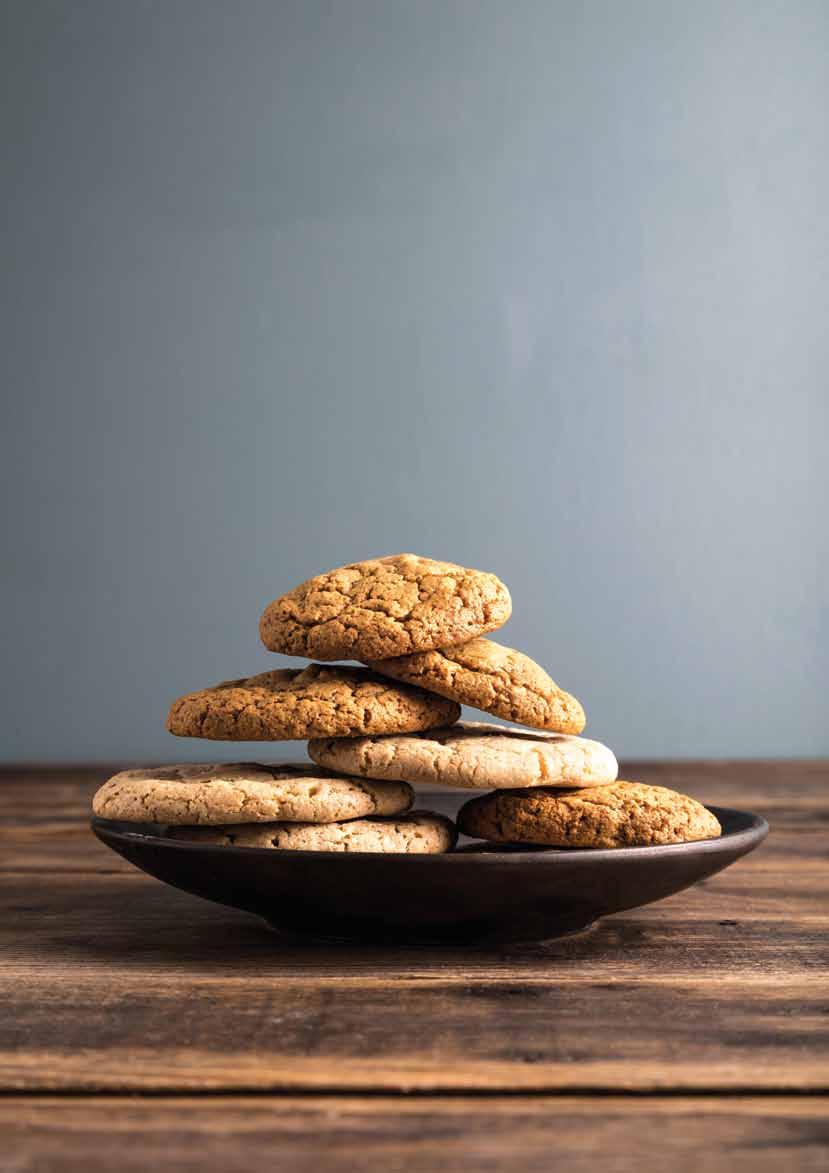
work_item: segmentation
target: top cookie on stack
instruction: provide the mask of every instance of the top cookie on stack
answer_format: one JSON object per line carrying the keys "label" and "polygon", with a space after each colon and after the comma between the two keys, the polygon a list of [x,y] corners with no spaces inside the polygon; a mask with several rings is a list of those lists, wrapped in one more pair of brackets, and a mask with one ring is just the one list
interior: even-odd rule
{"label": "top cookie on stack", "polygon": [[367,662],[434,650],[470,640],[502,626],[511,615],[511,600],[507,588],[495,575],[411,554],[401,554],[355,563],[313,577],[267,606],[260,620],[260,637],[268,650],[327,661],[354,659]]}

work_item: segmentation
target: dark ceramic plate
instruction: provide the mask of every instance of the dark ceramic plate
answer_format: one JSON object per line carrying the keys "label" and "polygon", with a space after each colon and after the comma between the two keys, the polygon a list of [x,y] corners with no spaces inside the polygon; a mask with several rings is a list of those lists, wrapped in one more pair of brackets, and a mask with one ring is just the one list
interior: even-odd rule
{"label": "dark ceramic plate", "polygon": [[[99,839],[143,871],[187,892],[259,915],[280,932],[319,939],[449,943],[546,939],[583,929],[600,917],[659,900],[719,871],[758,846],[769,832],[765,820],[751,813],[713,807],[723,829],[722,838],[667,846],[592,850],[489,846],[474,840],[462,840],[457,852],[445,855],[399,855],[304,852],[218,846],[166,839],[163,827],[93,820],[92,827]],[[429,794],[429,805],[451,814],[467,796]]]}

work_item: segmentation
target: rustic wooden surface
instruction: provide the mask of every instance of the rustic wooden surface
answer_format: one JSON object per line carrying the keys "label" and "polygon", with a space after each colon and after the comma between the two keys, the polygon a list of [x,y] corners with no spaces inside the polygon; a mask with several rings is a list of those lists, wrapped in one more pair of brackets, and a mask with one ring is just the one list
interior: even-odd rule
{"label": "rustic wooden surface", "polygon": [[672,1173],[826,1173],[827,1133],[824,1102],[813,1097],[729,1098],[519,1097],[458,1098],[274,1097],[142,1099],[13,1098],[0,1102],[0,1171],[54,1170],[71,1173],[99,1170],[141,1173],[161,1167],[183,1173],[214,1169],[229,1173],[250,1173],[251,1169],[290,1170],[294,1173],[435,1173],[440,1170],[483,1170],[642,1173],[643,1169]]}
{"label": "rustic wooden surface", "polygon": [[706,802],[758,810],[772,825],[768,843],[735,867],[659,904],[607,919],[590,933],[557,942],[483,949],[350,948],[284,945],[254,918],[174,891],[143,875],[97,842],[86,828],[90,795],[108,770],[6,770],[0,789],[0,1170],[204,1168],[532,1169],[826,1169],[829,1165],[827,1142],[827,902],[826,763],[628,763],[625,774],[685,789]]}

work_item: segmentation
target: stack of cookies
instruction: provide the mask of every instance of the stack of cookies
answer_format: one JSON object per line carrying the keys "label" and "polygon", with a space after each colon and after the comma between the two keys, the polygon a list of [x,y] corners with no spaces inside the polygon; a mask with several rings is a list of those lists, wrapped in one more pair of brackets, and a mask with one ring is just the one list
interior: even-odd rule
{"label": "stack of cookies", "polygon": [[[170,836],[230,845],[301,850],[442,853],[456,846],[456,826],[442,814],[412,808],[416,786],[452,786],[486,792],[461,806],[457,827],[467,835],[497,843],[589,848],[673,843],[719,836],[717,819],[695,800],[661,787],[617,780],[617,760],[605,745],[579,736],[585,725],[584,708],[528,656],[482,637],[503,625],[512,613],[509,591],[495,575],[406,553],[354,564],[314,577],[267,606],[260,620],[261,639],[268,650],[323,662],[228,681],[181,697],[171,707],[167,727],[173,735],[235,741],[307,740],[311,762],[276,766],[249,764],[179,766],[124,771],[108,781],[94,797],[94,812],[102,818],[166,825]],[[514,725],[458,721],[463,703]],[[356,659],[363,667],[330,662]]]}

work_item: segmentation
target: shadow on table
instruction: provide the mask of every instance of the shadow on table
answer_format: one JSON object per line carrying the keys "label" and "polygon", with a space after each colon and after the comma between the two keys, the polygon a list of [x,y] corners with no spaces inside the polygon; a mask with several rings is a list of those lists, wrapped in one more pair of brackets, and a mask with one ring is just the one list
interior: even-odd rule
{"label": "shadow on table", "polygon": [[641,919],[611,917],[585,932],[548,941],[497,945],[430,945],[338,943],[292,938],[273,931],[262,919],[159,885],[146,883],[135,874],[57,877],[52,887],[46,877],[6,906],[7,925],[14,930],[18,951],[36,950],[39,958],[51,955],[94,963],[219,973],[285,974],[294,969],[305,972],[356,974],[409,968],[443,970],[458,964],[483,970],[497,962],[522,963],[581,961],[612,951],[628,950],[641,945],[650,934]]}

